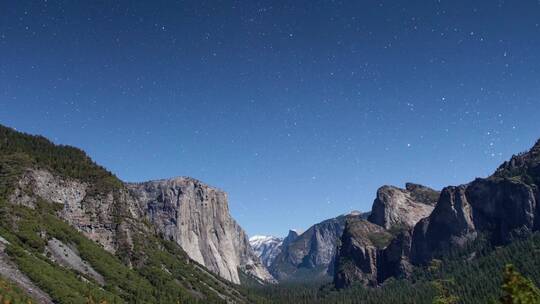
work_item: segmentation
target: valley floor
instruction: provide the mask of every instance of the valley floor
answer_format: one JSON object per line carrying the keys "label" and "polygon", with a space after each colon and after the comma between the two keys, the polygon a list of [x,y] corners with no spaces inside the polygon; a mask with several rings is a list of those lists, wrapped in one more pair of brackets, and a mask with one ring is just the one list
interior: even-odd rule
{"label": "valley floor", "polygon": [[[250,294],[261,298],[258,303],[295,304],[383,304],[406,303],[422,304],[441,303],[460,303],[467,304],[490,303],[501,303],[499,299],[504,295],[503,284],[503,276],[506,265],[511,264],[536,286],[540,286],[540,233],[536,233],[528,238],[516,241],[505,247],[492,247],[480,240],[461,251],[452,253],[440,260],[435,260],[428,267],[416,269],[413,277],[410,281],[390,279],[379,288],[368,288],[358,285],[347,289],[337,290],[330,284],[322,285],[280,285],[254,289],[250,289]],[[504,302],[507,303],[540,303],[540,292],[535,302]],[[434,302],[441,299],[448,302]]]}

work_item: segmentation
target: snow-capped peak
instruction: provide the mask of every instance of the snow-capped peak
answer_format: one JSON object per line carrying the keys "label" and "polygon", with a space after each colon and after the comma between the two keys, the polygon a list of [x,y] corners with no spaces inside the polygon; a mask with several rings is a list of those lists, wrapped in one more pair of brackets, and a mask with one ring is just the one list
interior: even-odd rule
{"label": "snow-capped peak", "polygon": [[253,235],[249,240],[249,242],[256,255],[259,257],[265,266],[269,267],[277,255],[281,252],[281,246],[284,238],[282,238],[271,236],[257,235]]}
{"label": "snow-capped peak", "polygon": [[259,235],[255,235],[249,238],[249,240],[250,244],[251,242],[255,242],[266,241],[274,238],[276,237],[271,236]]}

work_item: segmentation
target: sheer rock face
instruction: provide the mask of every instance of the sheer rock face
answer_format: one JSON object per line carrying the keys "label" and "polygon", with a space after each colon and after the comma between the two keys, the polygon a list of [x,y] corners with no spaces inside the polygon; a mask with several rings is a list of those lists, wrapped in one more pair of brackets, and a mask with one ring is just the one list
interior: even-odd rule
{"label": "sheer rock face", "polygon": [[416,264],[426,263],[432,258],[453,247],[460,247],[477,237],[478,233],[486,233],[492,243],[498,245],[506,244],[516,237],[527,234],[540,228],[540,209],[538,205],[540,178],[540,141],[528,152],[515,156],[509,161],[500,166],[492,176],[483,179],[479,178],[469,184],[456,187],[448,187],[443,190],[439,202],[430,216],[419,222],[414,229],[411,256],[411,261]]}
{"label": "sheer rock face", "polygon": [[472,216],[472,209],[466,196],[466,187],[461,186],[459,187],[448,187],[443,189],[439,202],[437,206],[430,216],[420,221],[414,228],[413,235],[412,256],[415,263],[427,262],[434,253],[446,250],[455,245],[464,245],[467,241],[476,238],[476,232]]}
{"label": "sheer rock face", "polygon": [[408,229],[413,227],[417,222],[431,214],[439,196],[439,192],[424,186],[410,183],[406,183],[406,189],[389,186],[384,186],[378,189],[376,198],[373,204],[372,211],[369,217],[369,221],[378,225],[385,227],[386,229],[397,228],[404,228]]}
{"label": "sheer rock face", "polygon": [[493,240],[497,244],[503,244],[509,242],[515,236],[525,233],[531,232],[535,226],[535,221],[538,221],[537,212],[538,212],[537,201],[538,189],[536,185],[531,185],[512,179],[480,179],[470,184],[467,190],[467,195],[473,210],[474,225],[478,231],[491,231]]}
{"label": "sheer rock face", "polygon": [[61,218],[80,231],[87,237],[101,244],[107,251],[114,253],[121,249],[133,249],[132,234],[137,233],[153,233],[144,222],[147,218],[162,236],[175,241],[184,249],[191,258],[226,279],[236,283],[240,283],[238,271],[242,270],[264,281],[272,281],[272,277],[260,262],[249,246],[246,234],[229,214],[226,193],[207,186],[193,179],[182,178],[137,184],[127,184],[119,189],[103,194],[89,193],[91,188],[89,184],[75,180],[58,177],[45,170],[27,170],[19,181],[10,199],[12,203],[22,204],[32,209],[41,199],[65,206],[57,213]]}
{"label": "sheer rock face", "polygon": [[[389,277],[406,277],[411,273],[412,265],[422,265],[452,249],[459,248],[476,239],[480,233],[485,235],[488,241],[495,245],[504,245],[518,237],[525,236],[540,229],[540,207],[538,203],[540,196],[540,140],[529,152],[520,154],[501,165],[493,175],[487,178],[480,178],[468,184],[443,188],[436,204],[431,203],[435,193],[423,188],[423,194],[414,198],[414,193],[420,188],[416,185],[408,185],[406,190],[390,187],[383,187],[379,190],[369,220],[388,229],[395,227],[415,227],[410,229],[403,229],[390,243],[387,247],[373,251],[366,239],[367,232],[357,228],[358,233],[350,233],[346,227],[342,240],[343,244],[336,259],[340,263],[336,268],[335,285],[339,287],[348,286],[354,281],[359,281],[367,285],[381,283]],[[411,216],[412,204],[436,205],[425,218]],[[372,271],[375,264],[377,271]]]}
{"label": "sheer rock face", "polygon": [[282,246],[288,246],[293,242],[299,237],[301,233],[300,234],[297,230],[291,229],[290,231],[289,229],[288,235],[284,238],[282,242]]}
{"label": "sheer rock face", "polygon": [[382,227],[371,223],[365,220],[356,218],[348,218],[338,249],[336,257],[336,263],[334,275],[334,283],[337,288],[342,288],[350,286],[354,282],[359,282],[365,285],[375,286],[378,282],[379,266],[382,257],[380,250],[386,246],[391,238],[391,235]]}
{"label": "sheer rock face", "polygon": [[487,179],[478,179],[469,184],[456,187],[449,187],[443,190],[440,201],[432,214],[417,225],[414,230],[412,257],[413,262],[417,264],[425,263],[438,254],[453,247],[460,247],[477,237],[478,232],[485,232],[489,234],[490,241],[498,245],[508,243],[512,238],[534,231],[537,219],[537,191],[529,185],[513,179],[492,177]]}
{"label": "sheer rock face", "polygon": [[239,270],[244,271],[264,281],[274,281],[271,276],[250,247],[247,235],[230,215],[228,207],[227,196],[225,192],[204,184],[194,179],[181,177],[172,179],[147,182],[127,185],[148,219],[165,238],[173,240],[179,244],[191,258],[226,279],[236,283],[240,283]]}
{"label": "sheer rock face", "polygon": [[378,268],[378,278],[377,276],[378,283],[382,283],[387,279],[391,277],[398,278],[408,278],[412,273],[413,269],[413,265],[410,263],[409,258],[411,250],[412,236],[411,231],[405,230],[400,232],[397,236],[393,238],[390,244],[381,252],[380,261]]}
{"label": "sheer rock face", "polygon": [[[314,225],[304,232],[299,235],[294,231],[290,231],[288,236],[284,240],[280,254],[276,258],[270,267],[271,274],[279,281],[283,281],[330,280],[334,272],[334,264],[337,244],[343,232],[345,225],[345,216],[341,216],[336,218],[330,219]],[[356,217],[361,217],[364,215],[356,215]]]}

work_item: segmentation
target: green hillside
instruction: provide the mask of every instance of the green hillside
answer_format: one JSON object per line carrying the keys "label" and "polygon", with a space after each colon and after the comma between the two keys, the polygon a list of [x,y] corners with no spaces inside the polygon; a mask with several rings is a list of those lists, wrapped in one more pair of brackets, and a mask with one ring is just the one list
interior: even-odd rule
{"label": "green hillside", "polygon": [[[89,196],[119,190],[123,187],[122,182],[112,174],[92,161],[83,151],[72,147],[55,145],[43,137],[24,134],[0,125],[0,236],[10,242],[5,251],[21,271],[59,303],[224,303],[229,299],[242,303],[250,301],[237,290],[237,286],[209,274],[189,258],[176,243],[164,240],[143,230],[132,235],[134,248],[128,252],[119,250],[116,256],[104,250],[101,245],[90,240],[55,215],[64,206],[45,201],[39,201],[34,209],[14,204],[8,203],[8,199],[17,181],[26,169],[45,169],[57,175],[82,181],[91,185]],[[75,249],[83,260],[87,261],[105,280],[105,285],[101,286],[93,279],[73,270],[62,267],[52,261],[45,254],[45,248],[48,240],[54,238]],[[122,221],[121,216],[122,206],[118,206],[118,221]],[[14,292],[18,289],[14,289],[4,296],[14,297]],[[153,230],[148,226],[148,232]]]}
{"label": "green hillside", "polygon": [[[21,271],[58,303],[226,303],[231,301],[239,303],[293,303],[297,304],[336,303],[381,303],[498,303],[504,292],[512,288],[503,288],[503,272],[507,264],[513,264],[515,268],[536,285],[540,285],[540,234],[534,234],[526,239],[517,240],[504,247],[492,247],[480,239],[464,250],[450,253],[443,259],[433,261],[428,267],[416,269],[412,280],[389,280],[380,288],[368,288],[357,286],[343,290],[336,290],[330,285],[304,284],[280,285],[261,287],[244,274],[242,282],[251,281],[244,287],[240,287],[211,275],[201,266],[190,260],[177,244],[163,239],[152,233],[149,224],[143,223],[147,229],[137,232],[132,236],[134,248],[127,251],[119,250],[116,255],[111,254],[58,217],[57,213],[64,206],[42,200],[38,201],[34,209],[7,202],[15,185],[26,169],[45,169],[57,175],[86,182],[91,186],[89,196],[123,190],[123,183],[111,173],[93,162],[83,151],[72,147],[55,145],[43,137],[28,135],[0,126],[0,236],[8,241],[5,252]],[[51,260],[46,253],[47,241],[54,238],[70,246],[104,278],[104,286],[89,276],[61,266]],[[30,299],[25,292],[4,278],[0,277],[0,303],[29,303]],[[118,206],[117,213],[119,224],[122,220],[122,206]]]}

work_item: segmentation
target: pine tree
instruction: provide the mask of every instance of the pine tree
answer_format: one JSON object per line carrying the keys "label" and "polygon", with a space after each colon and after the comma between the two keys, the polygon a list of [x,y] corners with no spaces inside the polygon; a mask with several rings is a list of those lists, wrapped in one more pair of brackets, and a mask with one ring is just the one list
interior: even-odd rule
{"label": "pine tree", "polygon": [[540,291],[534,284],[530,279],[524,277],[518,272],[514,269],[513,265],[507,265],[504,272],[504,281],[502,287],[504,294],[500,299],[502,304],[540,304]]}
{"label": "pine tree", "polygon": [[450,289],[449,291],[448,285],[453,285],[453,281],[451,280],[438,280],[433,282],[433,285],[437,291],[437,295],[434,300],[432,304],[456,304],[459,302],[459,298],[456,296],[451,294]]}

